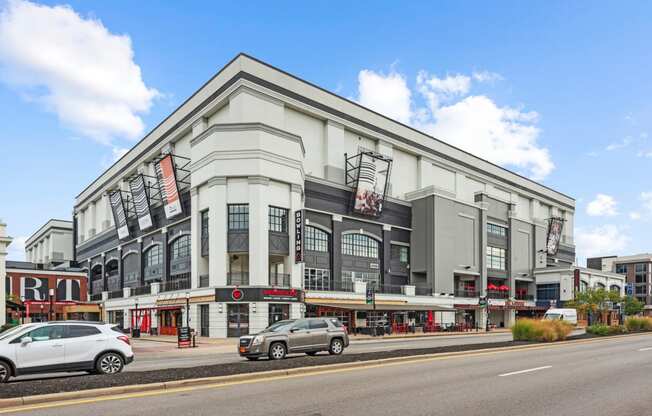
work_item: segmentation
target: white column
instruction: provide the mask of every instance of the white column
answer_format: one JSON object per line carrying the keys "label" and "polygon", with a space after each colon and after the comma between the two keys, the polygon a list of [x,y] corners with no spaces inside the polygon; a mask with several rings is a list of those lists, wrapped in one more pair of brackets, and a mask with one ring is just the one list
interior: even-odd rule
{"label": "white column", "polygon": [[216,177],[209,180],[208,184],[209,248],[209,283],[211,287],[218,286],[225,286],[227,281],[227,201],[227,180],[223,177]]}
{"label": "white column", "polygon": [[199,287],[199,268],[201,257],[201,216],[199,211],[198,194],[198,189],[194,187],[190,189],[191,197],[191,287],[195,288]]}
{"label": "white column", "polygon": [[345,147],[344,132],[344,127],[340,124],[330,121],[326,121],[324,139],[324,178],[330,180],[340,183],[344,183],[345,170],[344,151]]}
{"label": "white column", "polygon": [[0,275],[2,278],[2,286],[0,292],[0,325],[4,325],[6,322],[6,312],[5,314],[6,307],[6,303],[5,284],[4,279],[6,279],[6,264],[7,248],[12,241],[11,237],[7,236],[6,231],[6,225],[0,219]]}
{"label": "white column", "polygon": [[264,177],[249,177],[249,276],[249,281],[250,285],[255,285],[266,286],[269,282],[268,276],[269,262],[269,242],[268,205],[269,179]]}
{"label": "white column", "polygon": [[432,163],[430,159],[420,156],[417,161],[417,190],[433,184],[432,171]]}
{"label": "white column", "polygon": [[88,209],[89,213],[89,237],[91,237],[95,235],[97,231],[96,226],[97,226],[96,209],[96,204],[95,202],[91,202]]}
{"label": "white column", "polygon": [[288,220],[289,246],[289,254],[286,258],[284,268],[290,275],[290,279],[291,287],[296,288],[301,288],[303,283],[303,263],[296,264],[294,260],[295,229],[294,218],[294,213],[303,208],[303,191],[302,186],[293,184],[291,186],[289,213],[290,217]]}
{"label": "white column", "polygon": [[227,307],[225,303],[212,303],[209,307],[209,315],[210,319],[209,328],[209,334],[210,338],[227,338]]}

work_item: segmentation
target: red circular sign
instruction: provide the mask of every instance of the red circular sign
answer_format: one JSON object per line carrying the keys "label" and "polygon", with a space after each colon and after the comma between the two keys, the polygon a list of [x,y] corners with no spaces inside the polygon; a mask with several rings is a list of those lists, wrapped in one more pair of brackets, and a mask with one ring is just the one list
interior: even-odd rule
{"label": "red circular sign", "polygon": [[240,289],[236,288],[232,290],[231,296],[234,301],[238,301],[242,299],[244,296],[244,294]]}

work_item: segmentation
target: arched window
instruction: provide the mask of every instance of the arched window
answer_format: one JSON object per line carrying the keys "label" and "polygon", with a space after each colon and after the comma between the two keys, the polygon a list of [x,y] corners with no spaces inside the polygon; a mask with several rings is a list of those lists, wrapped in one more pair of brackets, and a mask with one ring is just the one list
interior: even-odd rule
{"label": "arched window", "polygon": [[618,292],[619,294],[620,290],[620,286],[614,284],[610,286],[610,291],[614,292]]}
{"label": "arched window", "polygon": [[189,257],[190,255],[190,238],[188,235],[184,235],[174,240],[171,246],[171,258],[172,260]]}
{"label": "arched window", "polygon": [[599,282],[596,282],[595,287],[597,289],[605,289],[606,287],[603,283]]}
{"label": "arched window", "polygon": [[342,237],[342,254],[360,257],[375,258],[379,258],[379,243],[375,239],[363,234],[344,234]]}
{"label": "arched window", "polygon": [[580,291],[582,292],[586,292],[588,288],[588,284],[587,282],[582,280],[581,282],[580,280]]}
{"label": "arched window", "polygon": [[160,245],[154,245],[145,252],[144,257],[145,267],[149,267],[158,265],[162,263],[162,253]]}
{"label": "arched window", "polygon": [[311,251],[322,252],[329,252],[329,234],[326,232],[318,228],[310,226],[305,226],[305,250]]}

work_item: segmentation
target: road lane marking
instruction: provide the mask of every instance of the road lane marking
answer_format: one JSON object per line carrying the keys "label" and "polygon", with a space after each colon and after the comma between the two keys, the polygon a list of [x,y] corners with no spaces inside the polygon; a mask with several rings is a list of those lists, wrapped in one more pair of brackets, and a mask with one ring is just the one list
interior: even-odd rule
{"label": "road lane marking", "polygon": [[648,351],[652,350],[652,347],[645,347],[647,348],[642,348],[637,351],[643,352],[644,351]]}
{"label": "road lane marking", "polygon": [[628,338],[632,338],[651,335],[649,334],[638,334],[625,337],[618,337],[598,338],[570,341],[564,341],[557,344],[543,344],[539,345],[506,347],[485,351],[472,351],[454,355],[445,355],[422,357],[416,356],[412,359],[398,362],[378,362],[360,367],[329,369],[317,369],[313,372],[263,377],[254,379],[235,381],[225,381],[193,386],[165,388],[163,389],[129,393],[122,393],[111,395],[77,399],[66,399],[58,401],[18,406],[4,409],[0,409],[0,414],[4,414],[71,406],[98,403],[108,401],[140,398],[202,390],[218,389],[234,386],[292,379],[322,375],[342,373],[399,365],[414,364],[463,358],[477,357],[515,352],[528,352],[533,350],[559,348],[563,347],[606,342],[615,340],[619,341]]}
{"label": "road lane marking", "polygon": [[500,374],[499,377],[504,377],[514,375],[522,374],[551,368],[553,366],[541,366],[543,367],[538,367],[524,370],[516,371],[508,373]]}

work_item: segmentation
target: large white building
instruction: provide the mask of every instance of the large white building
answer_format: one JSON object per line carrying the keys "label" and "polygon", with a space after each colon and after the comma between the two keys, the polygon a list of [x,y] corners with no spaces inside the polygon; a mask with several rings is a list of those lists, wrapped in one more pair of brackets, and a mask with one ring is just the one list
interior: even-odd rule
{"label": "large white building", "polygon": [[[575,256],[573,237],[574,199],[381,115],[244,54],[238,55],[129,151],[78,195],[74,208],[75,258],[88,272],[91,298],[102,302],[110,320],[170,334],[186,323],[185,304],[190,304],[190,325],[213,338],[260,330],[277,319],[307,315],[335,315],[342,318],[351,330],[361,330],[382,317],[398,323],[414,320],[419,324],[460,322],[483,327],[487,319],[479,303],[480,297],[488,296],[492,324],[510,325],[517,309],[526,313],[536,310],[534,270],[572,264]],[[552,256],[546,245],[550,220],[564,225]],[[365,302],[367,288],[375,288],[375,306]],[[176,177],[179,200],[173,185]]]}
{"label": "large white building", "polygon": [[26,240],[25,247],[26,262],[55,266],[62,263],[72,261],[74,257],[73,252],[73,222],[68,220],[50,219]]}

